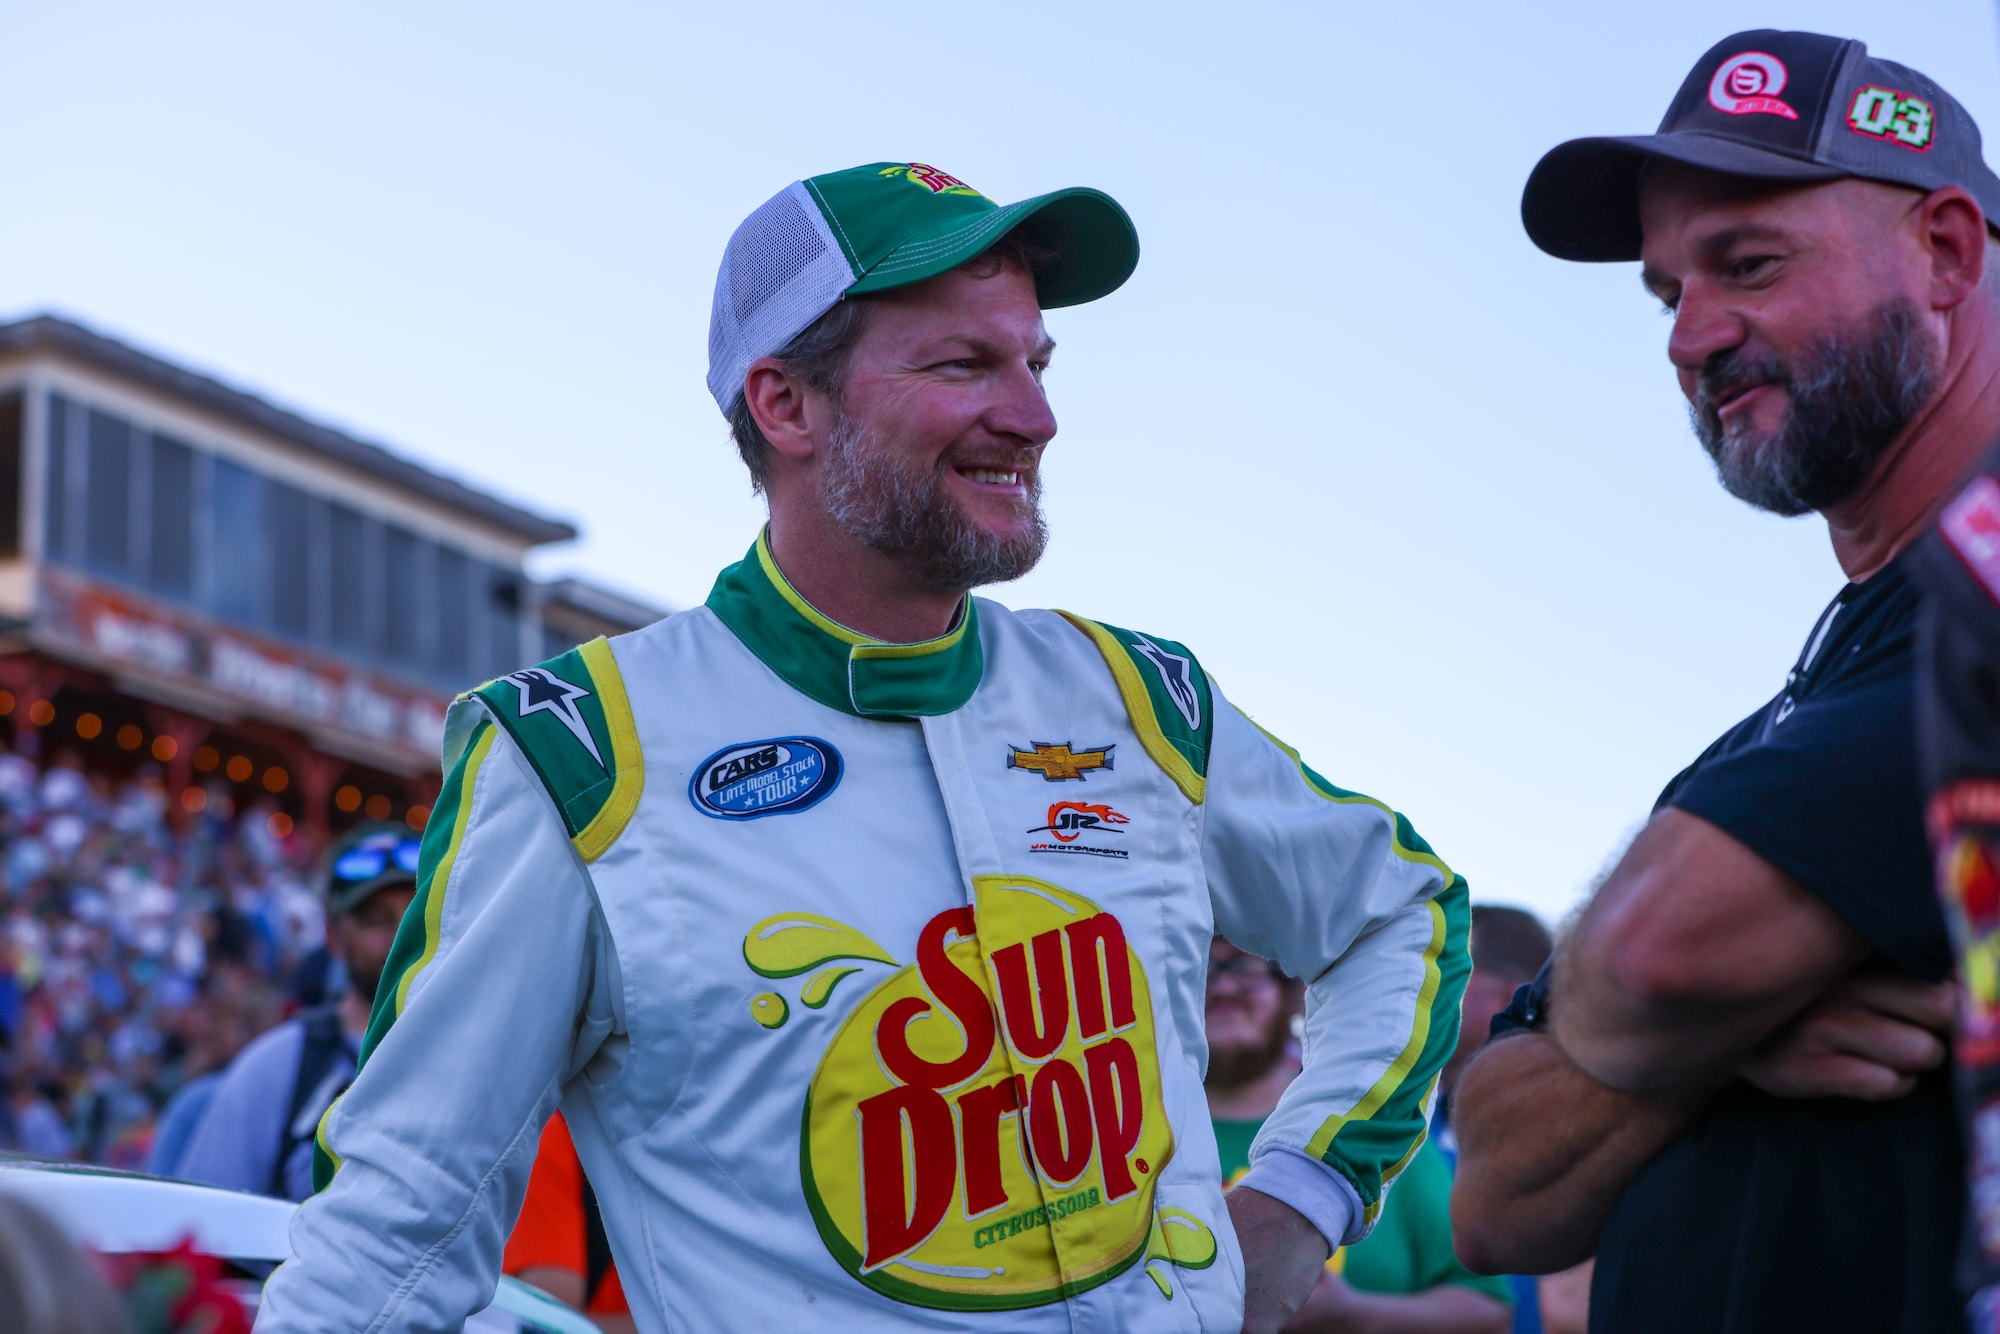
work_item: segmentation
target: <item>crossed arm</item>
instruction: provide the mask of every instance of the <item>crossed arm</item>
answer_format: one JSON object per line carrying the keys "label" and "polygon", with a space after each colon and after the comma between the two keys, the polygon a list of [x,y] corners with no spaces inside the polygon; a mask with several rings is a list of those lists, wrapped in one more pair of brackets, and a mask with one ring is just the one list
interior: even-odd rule
{"label": "crossed arm", "polygon": [[1950,989],[1856,968],[1870,953],[1857,933],[1796,881],[1705,820],[1670,808],[1656,816],[1615,870],[1558,956],[1550,1033],[1521,1035],[1490,1044],[1467,1069],[1456,1095],[1454,1119],[1462,1154],[1453,1199],[1454,1236],[1462,1262],[1478,1272],[1544,1273],[1579,1263],[1594,1251],[1599,1230],[1631,1174],[1685,1130],[1715,1091],[1740,1076],[1779,1096],[1899,1097],[1945,1055],[1937,1032],[1950,1023]]}

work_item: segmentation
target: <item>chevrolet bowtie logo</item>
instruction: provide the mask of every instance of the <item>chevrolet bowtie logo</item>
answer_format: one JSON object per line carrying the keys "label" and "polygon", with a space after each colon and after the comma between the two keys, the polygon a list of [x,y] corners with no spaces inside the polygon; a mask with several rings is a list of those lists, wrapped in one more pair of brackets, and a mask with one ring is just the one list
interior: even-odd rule
{"label": "chevrolet bowtie logo", "polygon": [[1113,770],[1112,745],[1108,744],[1097,749],[1073,751],[1069,743],[1057,744],[1033,742],[1031,750],[1009,749],[1008,767],[1039,772],[1046,781],[1084,780],[1088,770]]}

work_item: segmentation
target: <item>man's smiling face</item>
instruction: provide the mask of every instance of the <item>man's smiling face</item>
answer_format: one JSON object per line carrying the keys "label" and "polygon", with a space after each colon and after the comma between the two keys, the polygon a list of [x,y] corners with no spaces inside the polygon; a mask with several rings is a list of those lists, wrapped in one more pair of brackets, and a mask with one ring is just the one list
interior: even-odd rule
{"label": "man's smiling face", "polygon": [[1913,191],[1851,179],[1782,190],[1669,163],[1650,167],[1641,185],[1643,282],[1675,318],[1668,348],[1699,435],[1727,489],[1751,504],[1786,515],[1827,508],[1851,496],[1935,389],[1939,353],[1920,304],[1927,275],[1909,241],[1908,218],[1922,196]]}
{"label": "man's smiling face", "polygon": [[821,489],[829,510],[839,523],[878,551],[917,562],[929,587],[959,590],[1017,578],[1035,565],[1047,538],[1039,507],[1041,454],[1057,427],[1041,385],[1054,346],[1043,326],[1033,275],[1012,261],[956,269],[930,281],[870,298],[872,309],[847,364],[836,420],[821,451]]}

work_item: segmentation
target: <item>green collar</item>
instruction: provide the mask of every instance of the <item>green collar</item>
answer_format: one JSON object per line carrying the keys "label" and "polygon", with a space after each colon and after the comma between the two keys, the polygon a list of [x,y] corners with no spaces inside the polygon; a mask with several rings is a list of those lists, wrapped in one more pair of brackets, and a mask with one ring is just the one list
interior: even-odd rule
{"label": "green collar", "polygon": [[792,587],[771,557],[767,531],[761,532],[746,558],[721,572],[705,603],[766,666],[803,694],[832,708],[861,717],[938,716],[960,708],[980,685],[984,667],[975,600],[968,596],[956,626],[943,637],[914,644],[888,644],[845,628],[817,611]]}

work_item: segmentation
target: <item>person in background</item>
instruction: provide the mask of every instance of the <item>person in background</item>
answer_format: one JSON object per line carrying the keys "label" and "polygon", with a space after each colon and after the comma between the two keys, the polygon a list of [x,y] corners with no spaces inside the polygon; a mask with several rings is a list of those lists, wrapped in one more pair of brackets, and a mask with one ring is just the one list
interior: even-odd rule
{"label": "person in background", "polygon": [[[1396,1181],[1373,1232],[1360,1243],[1339,1248],[1328,1261],[1308,1299],[1285,1328],[1298,1334],[1501,1334],[1511,1323],[1508,1280],[1473,1275],[1453,1255],[1448,1207],[1451,1165],[1434,1142],[1425,1142]],[[1270,963],[1217,939],[1211,944],[1206,999],[1209,1062],[1206,1087],[1224,1178],[1231,1185],[1247,1172],[1254,1137],[1301,1066],[1294,1049],[1293,1022],[1302,1011],[1303,985]],[[1478,944],[1476,908],[1473,945],[1476,977]]]}
{"label": "person in background", "polygon": [[1474,906],[1471,915],[1472,972],[1463,999],[1459,1045],[1439,1078],[1439,1104],[1432,1131],[1442,1152],[1455,1163],[1458,1145],[1450,1127],[1450,1096],[1460,1074],[1487,1039],[1491,1017],[1505,1009],[1519,987],[1533,980],[1554,949],[1550,932],[1533,913],[1518,908],[1483,904]]}
{"label": "person in background", "polygon": [[606,1334],[634,1334],[636,1328],[612,1258],[597,1201],[580,1163],[564,1117],[557,1111],[544,1126],[523,1204],[503,1254],[502,1272],[533,1285],[590,1316]]}
{"label": "person in background", "polygon": [[337,842],[329,860],[325,892],[329,944],[346,969],[347,984],[336,1001],[281,1024],[246,1047],[219,1079],[175,1167],[184,1179],[303,1201],[311,1192],[311,1145],[321,1114],[353,1079],[360,1042],[397,929],[415,890],[419,839],[408,829],[388,823],[360,827]]}
{"label": "person in background", "polygon": [[[1458,1078],[1487,1038],[1491,1019],[1506,1008],[1518,988],[1531,982],[1553,951],[1553,937],[1537,917],[1524,909],[1495,905],[1476,905],[1472,910],[1471,943],[1474,969],[1464,997],[1459,1047],[1439,1079],[1438,1111],[1433,1119],[1433,1137],[1441,1154],[1456,1168],[1458,1145],[1450,1120],[1450,1103]],[[1513,1334],[1566,1334],[1583,1329],[1584,1310],[1569,1296],[1579,1289],[1587,1293],[1592,1262],[1586,1261],[1574,1270],[1545,1276],[1509,1275],[1514,1304]]]}

